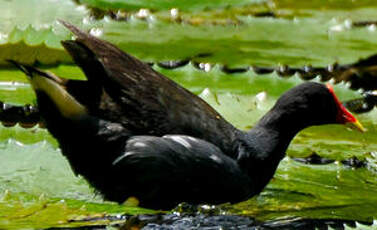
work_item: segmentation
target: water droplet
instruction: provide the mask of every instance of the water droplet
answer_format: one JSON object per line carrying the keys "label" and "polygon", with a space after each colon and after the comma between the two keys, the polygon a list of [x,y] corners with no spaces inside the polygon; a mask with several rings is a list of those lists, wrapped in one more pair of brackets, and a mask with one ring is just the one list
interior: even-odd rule
{"label": "water droplet", "polygon": [[327,69],[330,73],[331,72],[334,70],[334,66],[335,65],[332,64],[328,65]]}
{"label": "water droplet", "polygon": [[103,30],[99,28],[93,28],[90,30],[90,34],[96,37],[98,37],[102,35],[103,34]]}
{"label": "water droplet", "polygon": [[137,12],[135,16],[140,19],[145,19],[150,16],[150,11],[147,9],[141,8],[143,9],[141,9]]}
{"label": "water droplet", "polygon": [[86,5],[79,5],[81,6],[77,6],[76,9],[77,11],[81,11],[84,12],[88,9],[84,6]]}
{"label": "water droplet", "polygon": [[2,33],[0,33],[0,43],[2,43],[6,42],[8,38],[8,34]]}
{"label": "water droplet", "polygon": [[377,25],[373,24],[369,26],[368,25],[368,30],[372,32],[376,31],[376,26]]}
{"label": "water droplet", "polygon": [[344,30],[344,26],[342,25],[337,25],[330,27],[330,29],[328,30],[335,32],[340,32]]}
{"label": "water droplet", "polygon": [[88,25],[89,24],[91,20],[90,17],[86,16],[88,17],[83,17],[82,22],[84,25]]}
{"label": "water droplet", "polygon": [[344,24],[345,28],[350,29],[351,28],[353,23],[352,24],[352,20],[348,19],[344,21]]}
{"label": "water droplet", "polygon": [[258,102],[264,102],[265,101],[267,97],[267,93],[264,91],[259,93],[255,96],[255,97]]}
{"label": "water droplet", "polygon": [[209,72],[210,71],[212,67],[210,63],[199,63],[198,68],[199,66],[199,69],[206,71],[204,72]]}
{"label": "water droplet", "polygon": [[106,16],[104,16],[103,20],[107,23],[111,21],[111,16],[110,18],[107,14]]}
{"label": "water droplet", "polygon": [[170,11],[170,12],[172,19],[177,19],[179,16],[179,10],[176,8],[172,8]]}
{"label": "water droplet", "polygon": [[209,88],[205,88],[200,94],[200,96],[205,97],[207,97],[212,94]]}

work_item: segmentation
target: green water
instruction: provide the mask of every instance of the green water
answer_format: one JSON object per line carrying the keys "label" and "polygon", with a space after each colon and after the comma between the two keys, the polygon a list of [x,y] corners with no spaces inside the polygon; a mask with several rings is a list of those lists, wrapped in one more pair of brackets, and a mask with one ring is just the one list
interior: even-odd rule
{"label": "green water", "polygon": [[[216,64],[209,72],[199,71],[190,64],[174,70],[167,70],[154,66],[157,70],[205,99],[229,121],[237,127],[244,130],[250,128],[273,104],[284,91],[302,82],[298,77],[282,78],[273,73],[268,75],[257,75],[252,71],[240,74],[226,74],[220,70],[220,65],[241,66],[257,65],[274,66],[285,64],[296,66],[308,65],[323,66],[334,63],[351,63],[369,55],[377,53],[377,31],[372,27],[354,27],[351,23],[363,20],[376,20],[377,6],[373,1],[331,1],[319,0],[307,2],[283,0],[279,1],[196,1],[188,5],[187,1],[150,1],[80,0],[86,7],[67,0],[58,2],[51,0],[26,0],[12,1],[0,0],[0,101],[17,104],[34,103],[34,95],[23,74],[9,67],[5,60],[10,58],[27,63],[36,63],[60,76],[71,78],[84,78],[81,72],[74,64],[58,42],[63,39],[70,39],[70,34],[54,20],[61,19],[67,20],[119,46],[128,52],[146,61],[160,61],[193,57],[194,60]],[[341,126],[326,126],[309,128],[300,133],[293,141],[273,180],[260,195],[242,203],[220,207],[228,213],[247,215],[263,220],[292,217],[331,218],[371,221],[377,217],[375,206],[377,202],[377,146],[375,142],[377,135],[377,111],[357,116],[368,130],[364,135]],[[61,154],[56,142],[45,130],[37,128],[25,129],[19,127],[7,128],[0,126],[0,229],[40,228],[97,224],[84,222],[72,224],[69,220],[123,213],[149,213],[153,211],[103,201],[83,179],[73,174],[68,163]],[[89,6],[126,12],[129,17],[129,21],[116,21],[107,16],[96,18],[91,17]],[[294,161],[290,158],[307,156],[314,153],[337,161],[326,165],[306,165]],[[343,84],[335,85],[335,90],[341,101],[360,97],[360,93],[349,89]],[[367,167],[356,169],[343,165],[341,161],[354,156],[368,162]],[[269,11],[276,13],[277,18],[255,18],[254,13]],[[180,21],[171,17],[171,7],[179,9]],[[145,18],[138,16],[139,8],[149,8],[150,12]],[[266,92],[266,100],[259,101],[255,95]],[[199,59],[198,54],[208,54]]]}

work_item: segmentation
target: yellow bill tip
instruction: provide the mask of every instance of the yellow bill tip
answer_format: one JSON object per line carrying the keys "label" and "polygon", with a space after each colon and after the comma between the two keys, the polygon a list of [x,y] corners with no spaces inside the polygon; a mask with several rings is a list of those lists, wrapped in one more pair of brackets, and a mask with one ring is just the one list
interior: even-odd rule
{"label": "yellow bill tip", "polygon": [[361,123],[357,120],[356,120],[352,122],[347,122],[346,125],[351,128],[357,130],[361,132],[365,132],[368,130],[366,129],[365,129]]}

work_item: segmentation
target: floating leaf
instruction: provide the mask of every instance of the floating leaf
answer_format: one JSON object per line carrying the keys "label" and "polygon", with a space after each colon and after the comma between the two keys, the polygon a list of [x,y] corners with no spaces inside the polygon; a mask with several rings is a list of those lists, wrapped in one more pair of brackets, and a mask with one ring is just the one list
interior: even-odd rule
{"label": "floating leaf", "polygon": [[75,0],[82,4],[86,4],[87,6],[99,8],[104,9],[116,9],[137,10],[141,8],[146,8],[154,10],[168,10],[172,8],[179,8],[183,10],[188,11],[202,10],[210,8],[223,8],[232,5],[232,6],[252,4],[252,3],[256,3],[267,2],[264,0],[245,0],[237,1],[236,3],[232,0],[219,0],[205,1],[193,0],[189,1],[171,0],[131,0],[127,1],[117,0]]}
{"label": "floating leaf", "polygon": [[[370,20],[375,17],[376,9],[371,1],[326,1],[296,2],[293,7],[290,0],[270,1],[265,6],[263,1],[239,1],[235,4],[227,0],[193,2],[175,1],[153,1],[85,0],[80,2],[108,9],[119,6],[133,11],[127,21],[115,21],[105,17],[101,20],[94,20],[87,9],[69,0],[20,0],[18,1],[0,1],[0,65],[4,67],[6,59],[10,58],[31,64],[35,63],[63,77],[84,79],[82,72],[73,65],[59,43],[61,39],[69,39],[71,34],[55,22],[57,18],[66,20],[120,46],[124,50],[144,60],[159,63],[171,60],[190,60],[189,64],[170,71],[154,64],[154,68],[202,97],[237,127],[244,130],[251,128],[284,91],[302,82],[299,77],[282,78],[275,72],[258,76],[254,71],[269,70],[261,68],[228,75],[229,69],[242,69],[250,66],[275,67],[289,65],[295,67],[312,66],[325,68],[334,63],[347,64],[376,53],[375,31],[370,27],[354,29],[354,20]],[[364,220],[369,221],[376,217],[375,204],[377,162],[375,141],[377,137],[376,110],[358,117],[368,129],[368,133],[360,134],[340,126],[327,126],[315,127],[302,131],[291,144],[287,154],[292,157],[305,157],[315,153],[334,162],[326,165],[303,164],[292,160],[288,157],[283,160],[274,178],[261,195],[236,205],[227,205],[224,209],[227,213],[253,216],[265,220],[288,217],[334,218]],[[18,126],[11,128],[0,127],[0,228],[43,228],[65,226],[72,227],[78,223],[66,223],[70,219],[83,219],[94,214],[101,215],[108,213],[151,213],[145,209],[125,207],[102,201],[82,178],[75,176],[60,151],[56,142],[47,131],[38,128],[24,129]],[[23,73],[5,68],[0,68],[0,101],[22,105],[34,102],[34,95]],[[359,92],[352,91],[344,83],[335,85],[336,93],[342,101],[361,97]],[[288,18],[256,18],[251,8],[256,2],[261,2],[257,11],[265,9]],[[343,161],[354,157],[366,162],[366,166],[358,168],[344,165]],[[180,18],[172,18],[171,8],[177,8]],[[146,13],[147,17],[135,17],[139,13]],[[144,11],[139,12],[139,8],[149,8]],[[209,72],[198,70],[196,66],[201,68]]]}

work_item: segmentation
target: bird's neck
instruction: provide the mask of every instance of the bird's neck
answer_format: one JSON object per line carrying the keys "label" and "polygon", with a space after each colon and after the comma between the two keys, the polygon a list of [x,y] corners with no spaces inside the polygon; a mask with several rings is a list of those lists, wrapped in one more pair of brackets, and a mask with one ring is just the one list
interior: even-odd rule
{"label": "bird's neck", "polygon": [[286,114],[270,112],[258,122],[254,128],[247,132],[242,132],[239,139],[238,156],[238,162],[240,166],[251,178],[254,182],[255,189],[258,193],[264,188],[273,176],[281,160],[285,157],[287,148],[292,140],[298,132],[307,126],[303,123],[299,121],[291,120],[289,118]]}
{"label": "bird's neck", "polygon": [[314,125],[313,121],[316,120],[311,117],[312,114],[308,113],[305,111],[296,111],[288,109],[273,109],[268,112],[265,116],[263,116],[255,126],[256,129],[262,129],[269,130],[278,134],[284,141],[291,140],[299,132],[309,126]]}

